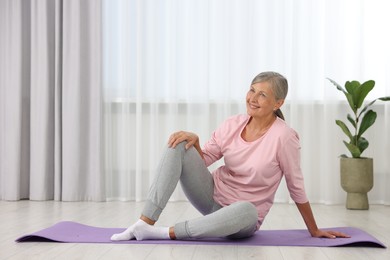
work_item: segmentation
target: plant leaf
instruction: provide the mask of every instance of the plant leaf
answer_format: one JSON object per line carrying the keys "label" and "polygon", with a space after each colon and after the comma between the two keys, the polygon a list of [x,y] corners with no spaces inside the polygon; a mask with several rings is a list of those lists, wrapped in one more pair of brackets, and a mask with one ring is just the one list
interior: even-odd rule
{"label": "plant leaf", "polygon": [[345,141],[343,141],[346,146],[352,155],[353,158],[359,158],[361,154],[361,153],[358,147],[353,144],[349,143],[348,143]]}
{"label": "plant leaf", "polygon": [[[339,84],[333,80],[329,78],[327,78],[330,82],[336,86],[339,91],[343,92],[346,97],[351,108],[354,112],[355,113],[356,113],[356,109],[353,96],[349,93]],[[346,84],[347,85],[348,81]]]}
{"label": "plant leaf", "polygon": [[357,81],[347,81],[345,84],[345,89],[346,89],[348,93],[353,94],[355,93],[360,86],[360,83]]}
{"label": "plant leaf", "polygon": [[356,130],[356,122],[354,118],[349,114],[348,113],[347,118],[349,121],[354,127]]}
{"label": "plant leaf", "polygon": [[364,150],[369,146],[369,142],[363,137],[360,137],[358,140],[358,147],[361,153],[363,153]]}
{"label": "plant leaf", "polygon": [[376,99],[372,101],[364,107],[361,111],[358,116],[359,119],[360,117],[369,107],[375,103],[377,99]]}
{"label": "plant leaf", "polygon": [[355,103],[354,104],[354,99],[353,95],[352,95],[349,93],[345,93],[345,95],[347,99],[350,106],[354,113],[356,113],[357,109]]}
{"label": "plant leaf", "polygon": [[332,84],[336,86],[337,89],[345,94],[347,94],[346,90],[340,85],[336,82],[333,80],[329,78],[327,78]]}
{"label": "plant leaf", "polygon": [[353,106],[356,110],[357,107],[358,99],[358,91],[360,88],[360,82],[356,81],[348,81],[345,83],[345,87],[347,91],[352,97],[353,102]]}
{"label": "plant leaf", "polygon": [[381,97],[376,99],[372,101],[364,107],[361,111],[358,116],[358,118],[372,105],[376,102],[376,100],[386,101],[390,101],[390,96],[385,96],[387,97]]}
{"label": "plant leaf", "polygon": [[353,141],[353,137],[349,129],[345,124],[345,123],[340,120],[336,120],[336,123],[342,130],[350,139],[350,141]]}
{"label": "plant leaf", "polygon": [[357,99],[355,105],[359,108],[361,107],[365,99],[369,92],[373,89],[375,85],[375,81],[371,80],[364,82],[356,91],[356,95]]}
{"label": "plant leaf", "polygon": [[358,133],[358,140],[365,131],[374,124],[377,116],[377,113],[372,110],[368,110],[370,111],[367,111],[363,117],[363,118],[360,125]]}

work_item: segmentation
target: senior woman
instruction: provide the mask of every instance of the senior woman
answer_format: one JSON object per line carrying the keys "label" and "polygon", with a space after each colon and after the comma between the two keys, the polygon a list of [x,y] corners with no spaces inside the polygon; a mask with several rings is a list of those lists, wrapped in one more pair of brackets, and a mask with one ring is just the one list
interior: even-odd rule
{"label": "senior woman", "polygon": [[[124,231],[111,237],[113,241],[135,239],[139,240],[154,239],[189,239],[211,237],[243,238],[252,236],[260,227],[273,203],[275,194],[282,178],[284,177],[291,197],[295,202],[311,236],[331,238],[340,237],[348,237],[348,235],[334,231],[323,231],[317,227],[304,187],[304,182],[300,166],[300,147],[298,134],[285,123],[281,109],[287,94],[288,86],[286,78],[275,72],[262,72],[253,79],[246,96],[246,106],[247,114],[232,116],[222,123],[214,132],[208,142],[201,148],[198,136],[193,133],[181,131],[172,134],[168,141],[168,146],[158,166],[156,176],[152,185],[140,219]],[[175,224],[171,227],[155,227],[154,224],[158,219],[179,181],[189,201],[203,216]],[[225,164],[211,173],[207,167],[223,157]]]}

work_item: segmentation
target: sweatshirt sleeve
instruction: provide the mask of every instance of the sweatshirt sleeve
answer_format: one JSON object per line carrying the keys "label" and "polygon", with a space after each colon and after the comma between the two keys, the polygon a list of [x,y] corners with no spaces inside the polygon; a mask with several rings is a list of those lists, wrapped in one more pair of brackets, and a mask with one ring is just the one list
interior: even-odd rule
{"label": "sweatshirt sleeve", "polygon": [[300,162],[300,149],[299,136],[292,128],[284,143],[282,141],[279,153],[279,158],[280,166],[285,177],[288,190],[292,199],[297,203],[305,203],[308,201],[305,190],[304,185],[304,179],[301,171]]}
{"label": "sweatshirt sleeve", "polygon": [[217,131],[215,131],[212,135],[210,139],[208,140],[204,146],[203,150],[202,148],[205,163],[207,167],[222,158],[222,154],[220,145],[219,145],[217,139],[218,141]]}
{"label": "sweatshirt sleeve", "polygon": [[203,152],[204,160],[207,167],[211,165],[223,157],[222,148],[223,138],[221,138],[225,135],[223,133],[226,126],[228,120],[227,120],[221,124],[212,134],[210,139],[206,142],[202,150]]}

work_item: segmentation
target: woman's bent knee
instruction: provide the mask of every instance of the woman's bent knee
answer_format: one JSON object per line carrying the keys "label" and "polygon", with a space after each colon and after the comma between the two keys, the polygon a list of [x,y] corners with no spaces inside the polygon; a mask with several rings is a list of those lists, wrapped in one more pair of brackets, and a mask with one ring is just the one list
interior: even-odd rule
{"label": "woman's bent knee", "polygon": [[243,225],[247,228],[251,229],[252,227],[255,228],[256,228],[258,220],[258,213],[256,208],[252,203],[245,201],[241,202],[237,202],[239,203],[239,209],[241,213],[242,211],[242,219]]}
{"label": "woman's bent knee", "polygon": [[179,143],[175,146],[175,148],[179,147],[178,148],[185,150],[185,146],[187,143],[187,141],[183,141]]}
{"label": "woman's bent knee", "polygon": [[241,202],[232,203],[234,204],[230,205],[234,207],[236,212],[239,212],[239,219],[237,225],[240,227],[238,232],[230,235],[228,237],[232,239],[235,239],[249,237],[253,235],[257,229],[258,215],[256,207],[251,203],[249,202],[243,201],[239,201]]}
{"label": "woman's bent knee", "polygon": [[239,201],[241,202],[236,202],[238,210],[243,213],[244,213],[246,219],[250,220],[250,222],[257,222],[258,217],[258,213],[256,208],[251,202],[245,201]]}

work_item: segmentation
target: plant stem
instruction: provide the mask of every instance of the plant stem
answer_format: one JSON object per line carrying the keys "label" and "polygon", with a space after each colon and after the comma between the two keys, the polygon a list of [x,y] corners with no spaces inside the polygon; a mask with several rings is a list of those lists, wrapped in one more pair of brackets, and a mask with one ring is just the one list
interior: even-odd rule
{"label": "plant stem", "polygon": [[354,111],[355,117],[355,124],[356,122],[355,126],[356,124],[355,131],[355,146],[358,146],[358,136],[357,138],[358,131],[359,125],[358,127],[359,119],[359,118],[357,111],[358,113],[357,109],[355,113]]}

